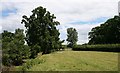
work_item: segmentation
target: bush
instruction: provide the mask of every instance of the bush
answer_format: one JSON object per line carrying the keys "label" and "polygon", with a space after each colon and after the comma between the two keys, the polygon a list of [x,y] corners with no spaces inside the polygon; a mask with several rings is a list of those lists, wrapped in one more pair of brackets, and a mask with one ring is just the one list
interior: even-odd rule
{"label": "bush", "polygon": [[72,50],[77,51],[81,51],[79,50],[83,51],[81,50],[86,51],[100,51],[113,52],[120,52],[120,44],[106,44],[102,45],[77,45],[72,48]]}
{"label": "bush", "polygon": [[41,47],[38,45],[33,45],[35,46],[31,46],[31,50],[29,51],[31,51],[31,55],[30,58],[35,58],[40,51],[41,51]]}
{"label": "bush", "polygon": [[24,34],[22,29],[17,29],[16,28],[15,33],[7,32],[9,31],[4,31],[2,34],[2,54],[3,52],[2,57],[2,64],[6,66],[19,65],[21,65],[23,63],[23,59],[29,58],[30,54],[30,50],[28,46],[23,44],[25,44],[24,37],[25,39]]}
{"label": "bush", "polygon": [[45,62],[42,58],[42,60],[35,58],[37,59],[31,59],[25,63],[23,65],[21,69],[23,70],[21,71],[25,71],[31,68],[32,66],[43,63],[44,62]]}
{"label": "bush", "polygon": [[10,66],[10,62],[9,55],[8,54],[4,54],[2,57],[2,61],[3,65],[8,66]]}

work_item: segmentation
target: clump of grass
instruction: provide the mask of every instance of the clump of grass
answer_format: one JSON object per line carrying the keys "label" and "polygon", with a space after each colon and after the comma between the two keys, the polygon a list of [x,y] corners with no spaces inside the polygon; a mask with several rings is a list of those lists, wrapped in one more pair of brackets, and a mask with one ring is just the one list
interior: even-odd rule
{"label": "clump of grass", "polygon": [[22,71],[26,71],[35,65],[40,64],[46,61],[42,60],[44,59],[39,59],[35,58],[37,59],[31,59],[26,62],[26,64],[25,62],[21,68]]}

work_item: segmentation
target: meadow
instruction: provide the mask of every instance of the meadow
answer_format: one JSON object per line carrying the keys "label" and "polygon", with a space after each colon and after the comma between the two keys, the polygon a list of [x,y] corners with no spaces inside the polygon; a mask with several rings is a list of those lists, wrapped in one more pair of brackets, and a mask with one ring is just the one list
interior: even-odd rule
{"label": "meadow", "polygon": [[18,71],[20,70],[31,71],[117,71],[118,69],[118,53],[116,52],[103,52],[87,51],[74,51],[70,50],[66,49],[68,50],[65,49],[65,51],[57,51],[49,54],[41,55],[40,52],[36,58],[31,60],[29,59],[21,66],[17,66],[13,69],[15,70],[19,70]]}

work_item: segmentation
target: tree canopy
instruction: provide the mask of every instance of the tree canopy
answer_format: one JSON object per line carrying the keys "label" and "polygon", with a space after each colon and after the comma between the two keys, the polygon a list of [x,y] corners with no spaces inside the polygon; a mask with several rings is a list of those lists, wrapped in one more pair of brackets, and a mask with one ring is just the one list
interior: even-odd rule
{"label": "tree canopy", "polygon": [[66,39],[68,42],[68,47],[72,47],[71,48],[75,45],[78,40],[78,34],[75,28],[68,28],[67,31],[67,39]]}
{"label": "tree canopy", "polygon": [[90,41],[89,39],[89,44],[113,44],[120,43],[120,16],[114,16],[114,18],[109,19],[104,23],[99,26],[95,27],[96,28],[92,28],[92,29],[89,33],[89,37]]}
{"label": "tree canopy", "polygon": [[57,21],[55,21],[56,17],[55,18],[54,14],[52,14],[44,8],[40,6],[36,8],[32,11],[32,15],[29,16],[31,17],[27,17],[26,15],[23,16],[22,23],[24,23],[26,28],[26,39],[27,43],[31,48],[31,50],[32,54],[36,54],[30,57],[34,57],[38,52],[42,51],[44,55],[45,52],[46,53],[50,53],[51,51],[51,50],[60,48],[60,46],[62,42],[61,40],[60,42],[59,34],[60,36],[59,30],[55,27],[58,25],[59,25],[61,24]]}

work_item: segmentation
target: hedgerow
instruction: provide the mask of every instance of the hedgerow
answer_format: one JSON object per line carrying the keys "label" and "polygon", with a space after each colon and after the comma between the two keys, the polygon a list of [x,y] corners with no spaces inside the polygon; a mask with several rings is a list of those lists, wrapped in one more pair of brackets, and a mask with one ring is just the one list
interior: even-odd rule
{"label": "hedgerow", "polygon": [[120,44],[102,44],[104,45],[99,44],[97,45],[75,45],[72,49],[72,50],[77,51],[101,51],[114,52],[120,52]]}

